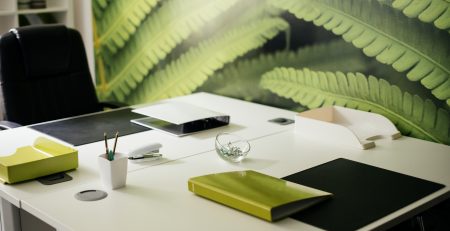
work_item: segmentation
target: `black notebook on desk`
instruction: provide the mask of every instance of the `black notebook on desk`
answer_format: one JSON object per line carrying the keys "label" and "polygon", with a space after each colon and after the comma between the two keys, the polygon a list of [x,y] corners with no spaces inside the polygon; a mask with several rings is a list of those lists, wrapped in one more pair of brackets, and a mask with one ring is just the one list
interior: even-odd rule
{"label": "black notebook on desk", "polygon": [[107,132],[111,137],[118,131],[121,136],[149,130],[151,129],[131,123],[130,120],[142,117],[143,116],[132,112],[130,108],[124,108],[122,109],[114,110],[110,111],[63,120],[30,126],[34,129],[60,139],[76,146],[99,141],[103,139],[104,132]]}
{"label": "black notebook on desk", "polygon": [[376,167],[341,158],[285,177],[283,179],[329,192],[334,194],[333,198],[290,217],[298,220],[326,230],[355,230],[363,227],[434,192],[444,187],[443,185],[406,175]]}

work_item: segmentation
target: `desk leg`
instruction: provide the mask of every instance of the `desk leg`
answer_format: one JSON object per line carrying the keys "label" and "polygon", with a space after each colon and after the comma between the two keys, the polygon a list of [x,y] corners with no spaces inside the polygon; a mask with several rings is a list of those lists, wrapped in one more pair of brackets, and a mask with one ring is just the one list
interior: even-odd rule
{"label": "desk leg", "polygon": [[19,231],[21,230],[20,221],[20,215],[19,208],[2,198],[1,199],[1,205],[0,209],[1,209],[0,213],[1,217],[1,227],[3,231]]}

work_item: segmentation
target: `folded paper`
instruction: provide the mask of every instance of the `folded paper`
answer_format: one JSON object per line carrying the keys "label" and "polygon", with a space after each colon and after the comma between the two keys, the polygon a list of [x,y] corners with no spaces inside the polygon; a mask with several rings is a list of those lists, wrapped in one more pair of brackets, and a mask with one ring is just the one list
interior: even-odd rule
{"label": "folded paper", "polygon": [[363,149],[367,149],[375,147],[375,143],[372,139],[379,137],[388,137],[393,140],[401,137],[401,133],[397,129],[392,122],[385,117],[375,113],[367,112],[336,106],[313,109],[300,113],[295,117],[295,128],[297,134],[302,134],[310,138],[314,138],[329,143],[335,143],[346,146],[351,146]]}

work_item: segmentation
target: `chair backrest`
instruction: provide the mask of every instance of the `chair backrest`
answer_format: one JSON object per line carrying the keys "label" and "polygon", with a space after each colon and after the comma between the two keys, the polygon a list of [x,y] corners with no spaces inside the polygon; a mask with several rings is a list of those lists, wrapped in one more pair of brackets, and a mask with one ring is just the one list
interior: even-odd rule
{"label": "chair backrest", "polygon": [[5,119],[24,125],[83,114],[101,110],[90,74],[83,43],[80,35],[77,31],[61,25],[40,25],[38,26],[29,26],[12,29],[0,37],[0,83],[4,101]]}

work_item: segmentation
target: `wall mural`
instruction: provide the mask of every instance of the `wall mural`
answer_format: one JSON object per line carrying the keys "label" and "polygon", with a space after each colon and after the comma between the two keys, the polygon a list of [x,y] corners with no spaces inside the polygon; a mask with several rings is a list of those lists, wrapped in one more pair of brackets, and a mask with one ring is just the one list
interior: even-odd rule
{"label": "wall mural", "polygon": [[102,100],[112,100],[135,104],[204,91],[298,111],[329,105],[337,105],[382,114],[394,122],[402,134],[441,143],[450,144],[449,132],[450,90],[450,4],[448,0],[206,0],[93,0],[94,27],[98,94]]}

